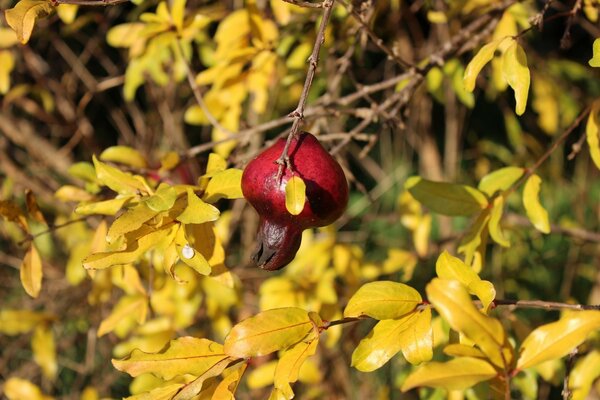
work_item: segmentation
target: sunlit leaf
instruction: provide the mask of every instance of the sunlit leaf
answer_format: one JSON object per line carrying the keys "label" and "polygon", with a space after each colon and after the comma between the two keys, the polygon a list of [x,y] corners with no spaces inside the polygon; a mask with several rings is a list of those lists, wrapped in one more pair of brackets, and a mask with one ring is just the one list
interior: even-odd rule
{"label": "sunlit leaf", "polygon": [[108,44],[113,47],[130,47],[137,42],[144,41],[140,34],[145,27],[145,24],[137,22],[132,23],[127,23],[114,26],[108,30],[106,38]]}
{"label": "sunlit leaf", "polygon": [[202,253],[199,252],[188,240],[185,233],[185,227],[181,226],[176,234],[174,242],[175,244],[177,253],[181,261],[192,268],[201,275],[209,275],[211,272],[211,266]]}
{"label": "sunlit leaf", "polygon": [[248,363],[243,363],[234,369],[219,383],[212,396],[212,399],[219,400],[221,399],[226,400],[233,400],[235,399],[234,395],[245,371],[247,367]]}
{"label": "sunlit leaf", "polygon": [[463,79],[465,88],[467,91],[472,92],[475,87],[476,79],[483,67],[492,59],[497,48],[500,43],[500,40],[495,40],[489,43],[488,43],[482,47],[468,64],[465,70]]}
{"label": "sunlit leaf", "polygon": [[298,176],[294,176],[288,180],[285,187],[285,200],[286,208],[289,213],[293,215],[299,215],[303,211],[306,200],[306,186],[303,180]]}
{"label": "sunlit leaf", "polygon": [[274,387],[280,390],[283,395],[288,399],[294,398],[294,394],[290,384],[298,380],[300,369],[308,357],[312,356],[315,352],[319,341],[317,336],[317,338],[307,343],[305,342],[299,342],[284,352],[279,361],[275,370],[274,379]]}
{"label": "sunlit leaf", "polygon": [[480,359],[467,357],[462,357],[451,360],[447,362],[431,362],[420,367],[407,378],[402,386],[402,391],[407,391],[418,386],[438,387],[450,390],[462,390],[471,387],[480,382],[488,380],[496,376],[498,373],[491,364],[486,361]]}
{"label": "sunlit leaf", "polygon": [[[592,105],[589,116],[587,120],[586,127],[586,138],[589,149],[590,155],[594,163],[599,170],[600,168],[600,101],[596,101]],[[598,42],[600,47],[600,38],[595,41]]]}
{"label": "sunlit leaf", "polygon": [[130,147],[126,146],[114,146],[106,148],[100,155],[99,158],[104,161],[109,161],[118,163],[130,166],[136,168],[146,168],[147,164],[146,160],[139,151]]}
{"label": "sunlit leaf", "polygon": [[14,30],[4,27],[0,27],[0,49],[6,49],[11,47],[18,43],[19,43],[19,41]]}
{"label": "sunlit leaf", "polygon": [[98,214],[105,215],[114,215],[120,210],[121,210],[126,203],[133,199],[133,196],[124,196],[122,197],[117,197],[113,199],[102,201],[82,204],[78,205],[75,211],[77,214],[88,215]]}
{"label": "sunlit leaf", "polygon": [[112,311],[101,323],[97,332],[97,336],[100,337],[115,330],[116,326],[125,321],[133,320],[140,324],[144,322],[146,318],[148,310],[148,299],[144,296],[137,295],[133,296],[123,296],[115,306]]}
{"label": "sunlit leaf", "polygon": [[171,151],[172,152],[168,152],[161,157],[160,162],[161,167],[160,168],[161,171],[167,171],[171,170],[177,166],[180,162],[181,161],[179,156],[177,152]]}
{"label": "sunlit leaf", "polygon": [[41,287],[43,274],[42,263],[41,259],[35,246],[32,243],[24,258],[20,268],[20,279],[24,289],[30,296],[36,298],[39,294]]}
{"label": "sunlit leaf", "polygon": [[600,365],[600,350],[593,350],[578,361],[570,373],[568,383],[568,387],[571,392],[571,400],[585,400],[590,392],[593,383],[600,375],[600,368],[597,367]]}
{"label": "sunlit leaf", "polygon": [[214,203],[222,198],[231,199],[244,198],[241,189],[241,184],[242,170],[231,168],[220,172],[216,172],[210,179],[203,194],[203,200],[209,203]]}
{"label": "sunlit leaf", "polygon": [[53,13],[54,7],[50,1],[44,0],[20,0],[14,7],[5,11],[5,17],[8,24],[15,31],[20,42],[24,44],[28,42],[33,31],[37,19],[45,17]]}
{"label": "sunlit leaf", "polygon": [[26,333],[32,331],[37,325],[44,324],[55,318],[52,315],[45,313],[26,310],[10,310],[4,309],[0,311],[0,333],[8,335],[16,335]]}
{"label": "sunlit leaf", "polygon": [[224,349],[226,354],[232,357],[243,358],[265,355],[288,347],[304,339],[313,330],[313,324],[306,310],[290,307],[264,311],[235,325],[225,340]]}
{"label": "sunlit leaf", "polygon": [[540,202],[539,196],[540,188],[542,181],[540,177],[536,174],[532,174],[526,181],[523,192],[523,203],[527,216],[536,229],[543,233],[550,233],[550,224],[547,211],[544,208]]}
{"label": "sunlit leaf", "polygon": [[93,161],[96,171],[97,178],[100,183],[108,187],[112,190],[120,194],[135,194],[139,192],[147,192],[147,187],[143,182],[143,178],[139,177],[139,179],[128,173],[100,161],[93,155]]}
{"label": "sunlit leaf", "polygon": [[504,196],[497,196],[494,200],[492,209],[490,215],[489,225],[488,226],[490,235],[495,242],[504,247],[510,247],[510,242],[506,238],[502,230],[500,225],[501,219],[503,213],[504,205]]}
{"label": "sunlit leaf", "polygon": [[159,386],[154,388],[149,391],[131,396],[125,397],[124,400],[169,400],[173,399],[176,394],[184,387],[184,383],[171,383],[163,386]]}
{"label": "sunlit leaf", "polygon": [[512,186],[524,173],[524,169],[517,167],[504,167],[490,173],[483,177],[479,183],[478,189],[491,197],[497,192],[506,190]]}
{"label": "sunlit leaf", "polygon": [[171,341],[167,347],[162,351],[158,353],[146,353],[139,350],[134,350],[129,357],[122,360],[112,360],[114,367],[119,370],[125,372],[134,377],[138,376],[144,373],[151,373],[165,380],[169,380],[178,375],[186,374],[201,375],[218,363],[228,358],[223,352],[223,346],[218,343],[202,338],[187,337],[185,336]]}
{"label": "sunlit leaf", "polygon": [[528,368],[546,361],[562,357],[570,353],[573,349],[581,344],[587,337],[592,332],[600,329],[600,311],[579,311],[566,313],[561,319],[555,322],[541,326],[532,331],[523,342],[521,346],[521,351],[517,363],[517,368],[520,369]]}
{"label": "sunlit leaf", "polygon": [[55,192],[54,196],[61,201],[66,202],[72,201],[73,202],[84,202],[92,200],[94,197],[93,195],[85,190],[75,186],[71,185],[63,185]]}
{"label": "sunlit leaf", "polygon": [[149,207],[146,202],[142,202],[126,211],[117,218],[109,228],[106,239],[109,243],[113,242],[127,233],[137,230],[146,222],[158,214],[157,212]]}
{"label": "sunlit leaf", "polygon": [[377,323],[370,333],[361,341],[352,354],[352,366],[363,372],[373,371],[381,367],[401,350],[409,362],[416,364],[430,360],[432,356],[431,311],[428,307],[427,309],[414,311],[396,320],[383,320]]}
{"label": "sunlit leaf", "polygon": [[2,388],[5,396],[9,400],[52,400],[52,397],[44,395],[39,387],[27,380],[15,377],[11,377],[5,381]]}
{"label": "sunlit leaf", "polygon": [[424,179],[420,177],[410,177],[405,183],[405,187],[411,194],[416,199],[425,206],[437,213],[450,216],[469,216],[482,211],[486,207],[488,203],[485,195],[473,187],[442,182],[435,182]]}
{"label": "sunlit leaf", "polygon": [[429,300],[444,319],[448,322],[452,329],[462,333],[468,338],[478,345],[481,350],[487,355],[492,363],[502,368],[509,366],[512,359],[512,349],[506,339],[505,331],[498,320],[485,315],[475,307],[466,289],[460,282],[453,280],[434,279],[427,285],[426,290]]}
{"label": "sunlit leaf", "polygon": [[9,91],[10,87],[10,76],[15,66],[15,60],[14,56],[12,52],[8,50],[0,50],[0,94],[5,94]]}
{"label": "sunlit leaf", "polygon": [[588,61],[588,64],[593,67],[600,67],[600,38],[596,38],[593,43],[593,54],[592,58]]}
{"label": "sunlit leaf", "polygon": [[165,211],[170,209],[174,205],[177,198],[177,190],[172,186],[165,183],[161,183],[154,194],[145,200],[146,205],[151,209],[157,212]]}
{"label": "sunlit leaf", "polygon": [[465,255],[465,263],[473,267],[475,271],[480,271],[483,256],[482,251],[485,250],[485,246],[487,242],[487,236],[488,230],[486,228],[490,218],[490,210],[488,209],[481,212],[464,236],[458,248],[458,252]]}
{"label": "sunlit leaf", "polygon": [[527,57],[522,47],[514,40],[510,46],[504,52],[502,60],[502,66],[503,74],[507,82],[514,91],[516,104],[515,109],[516,115],[522,115],[524,112],[526,107],[530,83],[530,72],[527,63]]}
{"label": "sunlit leaf", "polygon": [[187,205],[183,212],[176,217],[177,220],[185,224],[200,224],[206,222],[217,220],[220,214],[219,210],[212,205],[205,202],[196,195],[191,188],[187,188]]}
{"label": "sunlit leaf", "polygon": [[53,332],[47,325],[38,325],[32,337],[31,343],[34,361],[41,367],[44,377],[52,382],[55,378],[58,371],[58,366],[56,358],[56,347]]}
{"label": "sunlit leaf", "polygon": [[202,390],[204,386],[205,381],[218,375],[222,373],[223,371],[231,361],[229,358],[225,358],[220,361],[213,363],[206,371],[201,374],[195,379],[184,387],[178,394],[171,399],[174,400],[184,400],[195,399],[194,395],[195,396],[199,395]]}
{"label": "sunlit leaf", "polygon": [[359,288],[357,292],[350,299],[344,311],[344,317],[358,317],[364,315],[380,320],[391,319],[397,319],[414,310],[422,301],[420,294],[410,286],[401,283],[389,281],[377,281],[365,284]]}
{"label": "sunlit leaf", "polygon": [[63,23],[70,24],[74,22],[76,18],[79,6],[75,4],[59,4],[56,8],[57,14]]}
{"label": "sunlit leaf", "polygon": [[446,345],[443,350],[444,354],[455,357],[469,357],[485,359],[486,357],[482,351],[475,347],[463,344],[457,343]]}

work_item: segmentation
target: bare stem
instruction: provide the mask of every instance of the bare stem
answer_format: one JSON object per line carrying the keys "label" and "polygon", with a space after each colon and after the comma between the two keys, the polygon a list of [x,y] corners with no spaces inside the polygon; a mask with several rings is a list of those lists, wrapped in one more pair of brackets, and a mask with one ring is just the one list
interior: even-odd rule
{"label": "bare stem", "polygon": [[322,8],[326,7],[326,1],[324,1],[317,3],[313,3],[305,1],[295,0],[281,0],[287,3],[306,8]]}
{"label": "bare stem", "polygon": [[277,180],[280,180],[285,167],[290,168],[290,164],[288,152],[292,139],[297,135],[301,122],[304,117],[304,111],[310,89],[312,85],[319,59],[319,53],[324,40],[325,30],[331,15],[335,0],[323,0],[323,6],[324,10],[322,18],[314,45],[312,53],[308,60],[309,66],[300,99],[297,107],[289,116],[293,118],[293,123],[286,142],[285,146],[281,155],[276,161],[279,166]]}
{"label": "bare stem", "polygon": [[28,234],[23,240],[19,242],[19,245],[32,241],[38,237],[46,234],[51,233],[59,229],[70,225],[76,223],[81,222],[87,220],[88,216],[83,217],[67,221],[61,224],[51,226],[47,229],[43,231],[38,232],[35,234]]}
{"label": "bare stem", "polygon": [[129,2],[131,0],[52,0],[53,5],[67,4],[71,5],[90,6],[111,6]]}

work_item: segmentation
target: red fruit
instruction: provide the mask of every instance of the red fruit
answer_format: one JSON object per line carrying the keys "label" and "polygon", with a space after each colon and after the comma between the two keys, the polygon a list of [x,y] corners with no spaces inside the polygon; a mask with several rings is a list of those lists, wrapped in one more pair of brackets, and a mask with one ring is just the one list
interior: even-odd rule
{"label": "red fruit", "polygon": [[[285,168],[280,181],[277,180],[279,165],[275,162],[281,155],[286,143],[285,139],[280,139],[273,145],[265,150],[249,163],[243,173],[241,186],[244,196],[256,210],[261,218],[258,233],[258,246],[253,259],[259,267],[270,271],[280,269],[292,261],[300,245],[302,231],[308,228],[324,226],[332,223],[344,213],[348,200],[348,185],[341,167],[312,134],[303,131],[292,139],[288,152],[291,168]],[[288,180],[294,175],[301,177],[306,186],[306,200],[303,211],[298,215],[289,214],[285,204],[285,188]]]}

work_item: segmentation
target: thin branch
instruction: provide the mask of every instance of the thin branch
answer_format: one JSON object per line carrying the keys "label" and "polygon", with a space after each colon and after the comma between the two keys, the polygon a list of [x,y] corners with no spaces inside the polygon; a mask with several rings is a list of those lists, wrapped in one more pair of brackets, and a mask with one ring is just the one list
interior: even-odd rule
{"label": "thin branch", "polygon": [[276,162],[279,166],[278,175],[278,180],[281,179],[284,167],[290,168],[288,152],[292,139],[297,135],[301,122],[304,117],[304,111],[309,92],[314,78],[319,59],[319,53],[324,40],[325,30],[331,15],[335,0],[325,0],[323,3],[324,10],[322,18],[314,45],[312,53],[308,60],[309,67],[297,108],[289,115],[293,118],[293,123],[284,148],[282,154]]}
{"label": "thin branch", "polygon": [[323,1],[319,3],[313,3],[304,1],[294,0],[281,0],[283,1],[290,4],[305,8],[322,8],[326,7],[326,1]]}
{"label": "thin branch", "polygon": [[117,5],[130,2],[130,0],[51,0],[54,5],[67,4],[71,5],[90,6],[110,6]]}
{"label": "thin branch", "polygon": [[48,229],[38,232],[34,234],[29,234],[22,240],[17,244],[22,245],[27,242],[34,241],[37,237],[54,232],[58,229],[80,222],[87,220],[88,216],[83,217],[67,221],[61,224],[49,226]]}

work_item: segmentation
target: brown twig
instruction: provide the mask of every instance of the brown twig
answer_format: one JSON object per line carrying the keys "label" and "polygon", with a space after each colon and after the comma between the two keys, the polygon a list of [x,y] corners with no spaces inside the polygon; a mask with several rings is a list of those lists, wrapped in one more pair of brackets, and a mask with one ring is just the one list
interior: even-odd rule
{"label": "brown twig", "polygon": [[61,224],[53,225],[48,227],[48,229],[38,232],[34,234],[29,234],[22,240],[17,244],[22,245],[25,243],[32,241],[38,237],[47,234],[51,233],[61,228],[80,222],[87,220],[88,216],[83,217],[67,221]]}
{"label": "brown twig", "polygon": [[67,4],[71,5],[90,6],[110,6],[117,5],[130,2],[130,0],[52,0],[53,5]]}
{"label": "brown twig", "polygon": [[301,122],[304,117],[304,111],[309,92],[314,78],[319,59],[319,53],[324,40],[325,30],[331,15],[335,0],[324,0],[323,5],[324,11],[312,52],[308,60],[309,66],[300,99],[297,107],[289,116],[293,118],[293,123],[286,142],[285,146],[281,155],[276,162],[279,166],[277,180],[280,180],[283,173],[284,167],[291,168],[290,164],[288,152],[292,139],[297,135]]}
{"label": "brown twig", "polygon": [[313,3],[304,1],[294,0],[281,0],[287,3],[301,7],[308,8],[322,8],[326,7],[325,2],[327,1],[323,1],[318,3]]}

